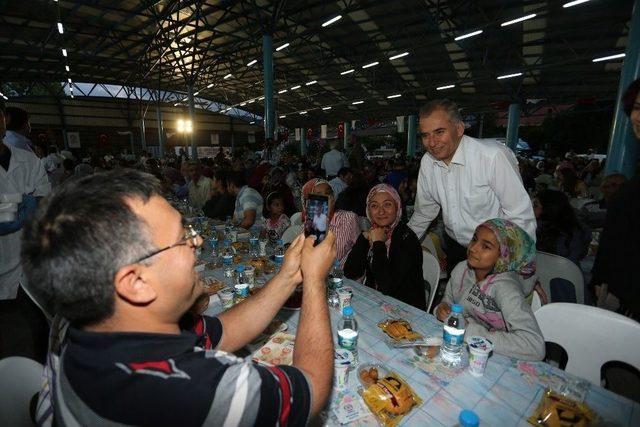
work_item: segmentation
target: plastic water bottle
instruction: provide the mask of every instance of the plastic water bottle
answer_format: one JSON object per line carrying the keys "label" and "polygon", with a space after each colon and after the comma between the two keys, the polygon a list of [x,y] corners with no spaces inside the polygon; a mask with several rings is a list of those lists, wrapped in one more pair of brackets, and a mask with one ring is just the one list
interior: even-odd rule
{"label": "plastic water bottle", "polygon": [[458,422],[458,427],[478,427],[480,422],[478,415],[474,411],[470,410],[462,410],[459,415]]}
{"label": "plastic water bottle", "polygon": [[245,266],[241,264],[237,265],[235,271],[234,284],[248,284],[248,283],[245,276]]}
{"label": "plastic water bottle", "polygon": [[259,254],[259,233],[256,227],[251,227],[250,232],[249,242],[250,244],[250,249],[249,256],[252,257],[257,257]]}
{"label": "plastic water bottle", "polygon": [[221,252],[222,262],[224,270],[224,274],[229,284],[233,284],[232,282],[234,270],[233,267],[233,253],[230,242],[226,239],[223,244],[223,247]]}
{"label": "plastic water bottle", "polygon": [[338,346],[351,352],[354,358],[356,365],[358,360],[357,354],[358,328],[357,322],[354,316],[354,312],[351,306],[343,307],[343,315],[338,325]]}
{"label": "plastic water bottle", "polygon": [[282,239],[278,239],[274,250],[274,261],[276,265],[276,269],[279,270],[281,267],[284,261],[284,253],[285,253]]}
{"label": "plastic water bottle", "polygon": [[224,239],[227,240],[231,241],[231,234],[233,227],[232,218],[231,216],[227,216],[224,228]]}
{"label": "plastic water bottle", "polygon": [[443,333],[443,344],[441,348],[440,354],[443,365],[449,367],[456,367],[461,364],[464,344],[465,324],[462,305],[457,304],[453,304],[451,308],[451,312],[444,322]]}
{"label": "plastic water bottle", "polygon": [[334,262],[332,270],[329,276],[329,288],[334,290],[342,287],[343,278],[344,276],[343,271],[340,266],[340,262],[337,258]]}

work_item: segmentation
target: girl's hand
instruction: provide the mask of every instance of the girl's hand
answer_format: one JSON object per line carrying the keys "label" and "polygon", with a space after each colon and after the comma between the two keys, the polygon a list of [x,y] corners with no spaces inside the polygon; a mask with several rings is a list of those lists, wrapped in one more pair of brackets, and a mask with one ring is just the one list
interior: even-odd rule
{"label": "girl's hand", "polygon": [[384,228],[372,228],[369,232],[370,237],[369,239],[371,243],[372,244],[377,241],[382,241],[382,242],[386,241],[386,233]]}
{"label": "girl's hand", "polygon": [[444,322],[447,317],[450,313],[451,309],[448,303],[443,302],[438,305],[436,309],[436,313],[435,313],[438,320]]}

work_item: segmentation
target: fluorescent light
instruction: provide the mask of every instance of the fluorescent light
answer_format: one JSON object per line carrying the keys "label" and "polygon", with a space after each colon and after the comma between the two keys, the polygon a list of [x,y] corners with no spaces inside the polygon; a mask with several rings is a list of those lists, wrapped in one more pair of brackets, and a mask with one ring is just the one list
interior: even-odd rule
{"label": "fluorescent light", "polygon": [[252,121],[248,124],[255,124],[255,121]]}
{"label": "fluorescent light", "polygon": [[73,92],[73,86],[70,86],[69,88],[70,92]]}
{"label": "fluorescent light", "polygon": [[484,30],[479,30],[459,36],[454,38],[455,41],[457,41],[471,37],[478,35],[484,32],[482,31]]}
{"label": "fluorescent light", "polygon": [[254,99],[247,101],[247,104],[251,104],[255,102],[255,99]]}
{"label": "fluorescent light", "polygon": [[62,50],[62,55],[65,57],[67,57],[67,50],[64,48],[60,49]]}
{"label": "fluorescent light", "polygon": [[199,93],[201,92],[197,91],[192,95],[196,96],[200,94]]}
{"label": "fluorescent light", "polygon": [[280,115],[279,118],[281,119],[286,117],[286,115]]}
{"label": "fluorescent light", "polygon": [[63,34],[64,32],[63,24],[60,22],[58,22],[57,25],[58,30],[59,34]]}
{"label": "fluorescent light", "polygon": [[533,13],[535,14],[531,14],[515,19],[501,23],[502,28],[503,27],[520,22],[531,19],[537,16],[537,14]]}
{"label": "fluorescent light", "polygon": [[257,60],[255,59],[246,64],[247,67],[249,67],[257,63]]}
{"label": "fluorescent light", "polygon": [[231,78],[232,76],[232,74],[230,73],[226,75],[222,78],[226,80],[227,79]]}
{"label": "fluorescent light", "polygon": [[282,94],[287,92],[288,91],[287,89],[283,89],[283,90],[278,91],[278,94]]}
{"label": "fluorescent light", "polygon": [[291,44],[287,42],[288,43],[286,43],[282,45],[277,48],[276,47],[276,51],[280,51],[286,48]]}
{"label": "fluorescent light", "polygon": [[317,81],[316,80],[313,80],[308,82],[304,85],[309,86],[317,83]]}
{"label": "fluorescent light", "polygon": [[246,106],[246,102],[244,102],[239,105],[241,106]]}
{"label": "fluorescent light", "polygon": [[266,98],[263,96],[257,99],[261,100],[264,100]]}
{"label": "fluorescent light", "polygon": [[375,66],[379,64],[379,62],[375,61],[377,62],[374,62],[367,64],[363,66],[362,65],[362,69],[364,69]]}
{"label": "fluorescent light", "polygon": [[71,93],[70,98],[72,98],[73,100],[74,96],[73,93],[72,95]]}
{"label": "fluorescent light", "polygon": [[519,73],[515,73],[504,75],[498,76],[497,78],[498,80],[511,78],[515,77],[522,76],[523,73],[521,72],[517,72]]}
{"label": "fluorescent light", "polygon": [[3,99],[8,100],[9,98],[3,94],[1,95]]}
{"label": "fluorescent light", "polygon": [[179,104],[180,103],[174,103],[174,107],[177,107]]}
{"label": "fluorescent light", "polygon": [[389,60],[393,60],[401,58],[409,55],[409,52],[404,52],[390,57]]}
{"label": "fluorescent light", "polygon": [[624,53],[620,53],[622,54],[618,54],[602,57],[596,58],[591,61],[593,62],[600,62],[615,59],[624,58],[626,54]]}
{"label": "fluorescent light", "polygon": [[322,27],[326,27],[336,22],[342,18],[342,15],[338,15],[330,19],[322,24]]}
{"label": "fluorescent light", "polygon": [[349,74],[354,72],[354,69],[352,69],[339,73],[342,75],[344,75]]}
{"label": "fluorescent light", "polygon": [[322,107],[322,110],[329,110],[333,107],[330,106],[326,106],[328,107]]}
{"label": "fluorescent light", "polygon": [[352,102],[352,105],[356,105],[361,104],[365,101],[362,100],[358,100],[360,101],[356,101]]}
{"label": "fluorescent light", "polygon": [[563,7],[563,8],[567,8],[578,5],[584,3],[588,2],[590,0],[575,0],[564,4]]}
{"label": "fluorescent light", "polygon": [[71,78],[68,78],[68,83],[71,84],[72,84],[72,82]]}
{"label": "fluorescent light", "polygon": [[70,72],[70,69],[68,65],[66,65],[65,68],[66,71],[69,72]]}
{"label": "fluorescent light", "polygon": [[452,84],[448,85],[441,86],[436,88],[436,90],[443,90],[453,88],[456,86]]}
{"label": "fluorescent light", "polygon": [[301,115],[307,114],[307,113],[306,109],[305,111],[302,111],[298,113]]}
{"label": "fluorescent light", "polygon": [[213,87],[214,85],[214,83],[211,83],[208,85],[207,86],[208,89]]}
{"label": "fluorescent light", "polygon": [[296,86],[291,87],[291,90],[296,90],[300,88],[301,87],[300,85],[296,85]]}
{"label": "fluorescent light", "polygon": [[393,95],[387,96],[387,99],[391,99],[400,97],[403,95],[399,94],[395,94]]}

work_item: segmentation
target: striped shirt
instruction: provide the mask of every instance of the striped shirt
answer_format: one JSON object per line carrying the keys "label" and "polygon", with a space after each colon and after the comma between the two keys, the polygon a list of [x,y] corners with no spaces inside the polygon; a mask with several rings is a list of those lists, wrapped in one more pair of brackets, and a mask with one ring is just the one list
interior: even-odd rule
{"label": "striped shirt", "polygon": [[248,210],[256,210],[256,220],[262,219],[263,205],[263,199],[259,192],[252,188],[245,185],[240,190],[236,197],[234,216],[234,222],[239,223],[243,221],[244,217],[244,212]]}

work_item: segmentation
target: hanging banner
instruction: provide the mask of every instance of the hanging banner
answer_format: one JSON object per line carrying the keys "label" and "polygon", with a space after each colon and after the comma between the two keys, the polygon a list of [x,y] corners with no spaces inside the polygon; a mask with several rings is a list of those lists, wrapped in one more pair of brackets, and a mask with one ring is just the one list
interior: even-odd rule
{"label": "hanging banner", "polygon": [[319,136],[323,139],[326,139],[327,137],[327,126],[328,125],[324,124],[322,125],[321,126],[321,136]]}
{"label": "hanging banner", "polygon": [[219,134],[210,134],[211,144],[212,145],[219,145]]}
{"label": "hanging banner", "polygon": [[344,122],[339,122],[338,124],[337,131],[337,135],[338,139],[343,139],[344,137]]}
{"label": "hanging banner", "polygon": [[255,143],[255,131],[248,131],[248,143]]}
{"label": "hanging banner", "polygon": [[81,148],[81,144],[79,134],[79,132],[67,132],[67,139],[69,148]]}
{"label": "hanging banner", "polygon": [[299,128],[295,128],[295,141],[300,141],[301,139],[301,129]]}
{"label": "hanging banner", "polygon": [[405,125],[404,122],[405,116],[398,116],[396,117],[397,129],[397,133],[404,133],[405,129]]}

